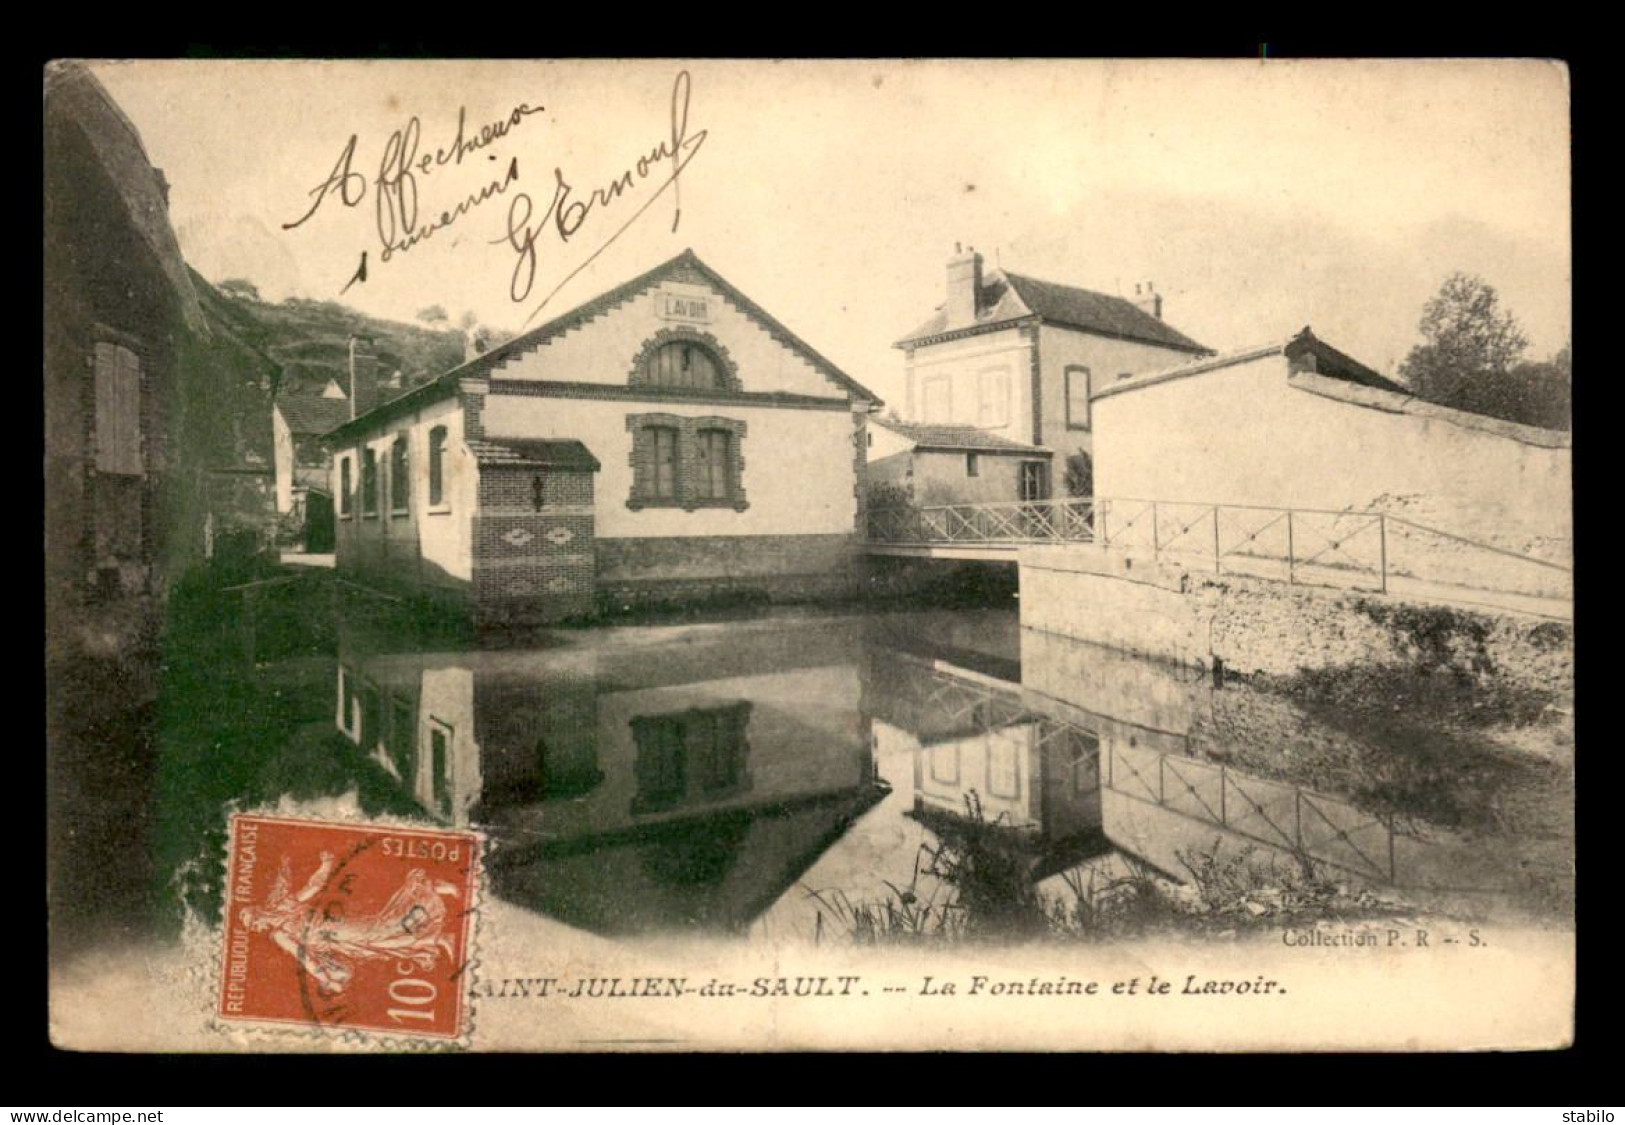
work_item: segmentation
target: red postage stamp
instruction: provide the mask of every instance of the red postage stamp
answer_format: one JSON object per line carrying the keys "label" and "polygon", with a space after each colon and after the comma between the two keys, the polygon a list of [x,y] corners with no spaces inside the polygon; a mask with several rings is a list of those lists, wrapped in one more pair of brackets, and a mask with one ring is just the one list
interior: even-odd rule
{"label": "red postage stamp", "polygon": [[232,819],[218,1015],[225,1020],[393,1033],[402,1036],[456,1039],[465,1032],[468,986],[462,975],[470,957],[480,840],[469,832],[239,815]]}

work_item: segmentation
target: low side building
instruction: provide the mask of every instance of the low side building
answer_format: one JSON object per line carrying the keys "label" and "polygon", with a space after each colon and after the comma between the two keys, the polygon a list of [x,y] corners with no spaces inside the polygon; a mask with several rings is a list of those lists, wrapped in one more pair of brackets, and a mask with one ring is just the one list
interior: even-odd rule
{"label": "low side building", "polygon": [[750,591],[784,599],[846,591],[857,581],[868,414],[879,401],[687,250],[638,278],[346,423],[329,435],[337,513],[337,567],[360,581],[434,596],[468,607],[481,623],[547,621],[587,614],[598,608]]}
{"label": "low side building", "polygon": [[279,395],[274,402],[272,415],[275,485],[275,506],[287,535],[312,552],[331,549],[333,541],[333,505],[329,455],[322,436],[351,418],[349,399],[339,396],[293,393]]}
{"label": "low side building", "polygon": [[870,431],[868,472],[872,500],[882,495],[891,500],[921,506],[987,503],[1042,499],[1050,496],[1052,451],[989,433],[972,426],[923,424],[874,419]]}

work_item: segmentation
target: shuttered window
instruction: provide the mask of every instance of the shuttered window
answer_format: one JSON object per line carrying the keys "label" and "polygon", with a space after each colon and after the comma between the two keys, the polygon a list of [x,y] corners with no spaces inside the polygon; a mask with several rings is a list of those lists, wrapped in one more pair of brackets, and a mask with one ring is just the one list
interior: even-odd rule
{"label": "shuttered window", "polygon": [[678,431],[668,427],[650,427],[653,455],[652,497],[667,499],[676,497],[678,453]]}
{"label": "shuttered window", "polygon": [[748,506],[745,496],[741,444],[747,428],[742,421],[715,416],[692,418],[663,413],[628,416],[626,422],[632,436],[633,483],[627,506],[635,510],[646,507],[679,507],[690,510],[705,507],[730,507],[743,512]]}
{"label": "shuttered window", "polygon": [[140,406],[141,369],[138,357],[127,348],[107,342],[98,342],[95,347],[95,445],[97,470],[103,473],[138,475],[145,473],[141,451]]}
{"label": "shuttered window", "polygon": [[657,349],[651,359],[648,373],[649,381],[655,385],[693,389],[713,389],[721,385],[716,361],[704,347],[691,342],[682,341],[665,344]]}
{"label": "shuttered window", "polygon": [[705,430],[698,433],[699,479],[698,483],[700,496],[707,499],[724,499],[730,496],[730,433],[716,430]]}

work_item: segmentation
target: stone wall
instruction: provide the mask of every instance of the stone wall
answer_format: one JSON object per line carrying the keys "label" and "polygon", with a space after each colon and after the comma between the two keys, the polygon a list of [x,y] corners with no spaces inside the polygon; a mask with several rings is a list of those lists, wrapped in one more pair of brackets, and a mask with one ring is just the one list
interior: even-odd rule
{"label": "stone wall", "polygon": [[599,538],[595,544],[598,589],[603,603],[610,608],[628,608],[634,605],[733,595],[753,595],[788,601],[847,595],[856,591],[862,564],[857,542],[852,535],[762,535],[629,538]]}
{"label": "stone wall", "polygon": [[1194,571],[1178,565],[1085,545],[1028,548],[1021,553],[1021,624],[1157,659],[1209,668],[1218,662],[1226,672],[1288,676],[1307,670],[1396,667],[1421,671],[1448,670],[1564,694],[1573,689],[1573,626],[1532,617],[1415,603],[1370,593],[1302,586]]}

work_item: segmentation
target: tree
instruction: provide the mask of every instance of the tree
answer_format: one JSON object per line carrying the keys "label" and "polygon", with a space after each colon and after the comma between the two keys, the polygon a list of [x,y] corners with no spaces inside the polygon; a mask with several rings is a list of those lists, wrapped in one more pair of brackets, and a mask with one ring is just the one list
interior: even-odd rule
{"label": "tree", "polygon": [[437,304],[426,307],[416,314],[417,319],[428,325],[437,325],[449,321],[449,316],[443,306]]}
{"label": "tree", "polygon": [[1092,497],[1094,489],[1092,459],[1088,452],[1079,451],[1067,457],[1064,472],[1064,484],[1068,497],[1081,498]]}
{"label": "tree", "polygon": [[1512,314],[1501,309],[1497,292],[1484,279],[1457,271],[1445,280],[1438,293],[1426,303],[1418,329],[1424,341],[1412,348],[1400,366],[1399,374],[1419,397],[1441,405],[1517,422],[1550,427],[1561,417],[1566,427],[1568,386],[1567,349],[1549,363],[1519,363],[1529,342]]}

